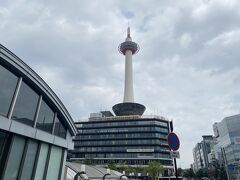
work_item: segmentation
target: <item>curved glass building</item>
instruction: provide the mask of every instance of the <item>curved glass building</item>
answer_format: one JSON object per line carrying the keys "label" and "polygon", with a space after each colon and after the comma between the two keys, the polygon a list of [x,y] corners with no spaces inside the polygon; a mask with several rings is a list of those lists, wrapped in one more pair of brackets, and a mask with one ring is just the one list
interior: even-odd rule
{"label": "curved glass building", "polygon": [[55,180],[62,179],[62,174],[67,154],[67,149],[73,149],[73,144],[72,137],[78,132],[71,117],[62,103],[56,95],[44,81],[27,65],[20,59],[6,48],[0,44],[0,180]]}

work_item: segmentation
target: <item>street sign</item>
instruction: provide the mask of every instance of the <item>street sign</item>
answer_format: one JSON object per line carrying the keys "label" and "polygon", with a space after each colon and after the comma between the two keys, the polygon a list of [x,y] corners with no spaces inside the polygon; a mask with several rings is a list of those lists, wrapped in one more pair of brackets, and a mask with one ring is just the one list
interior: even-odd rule
{"label": "street sign", "polygon": [[237,165],[232,164],[228,164],[230,165],[227,165],[229,171],[232,172],[235,170],[236,166]]}
{"label": "street sign", "polygon": [[174,133],[172,132],[168,134],[168,144],[170,149],[174,151],[177,151],[178,150],[180,146],[180,142],[178,136]]}
{"label": "street sign", "polygon": [[180,154],[179,151],[171,151],[171,158],[180,158]]}

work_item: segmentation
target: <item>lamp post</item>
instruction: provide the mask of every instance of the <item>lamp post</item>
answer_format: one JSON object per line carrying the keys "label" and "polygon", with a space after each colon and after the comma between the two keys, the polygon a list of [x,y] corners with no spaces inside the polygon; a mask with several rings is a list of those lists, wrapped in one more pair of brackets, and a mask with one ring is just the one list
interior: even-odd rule
{"label": "lamp post", "polygon": [[123,175],[120,176],[120,180],[123,180],[121,179],[125,176],[127,179],[127,176],[123,174]]}
{"label": "lamp post", "polygon": [[87,174],[85,172],[81,171],[82,172],[78,172],[74,177],[74,180],[78,180],[78,177],[81,177],[82,174]]}
{"label": "lamp post", "polygon": [[74,176],[74,180],[78,180],[78,177],[81,177],[82,174],[86,174],[85,169],[85,165],[81,165],[81,167],[80,172],[79,172]]}
{"label": "lamp post", "polygon": [[107,173],[105,175],[104,173],[103,180],[105,180],[106,176],[110,175],[110,169],[107,169]]}
{"label": "lamp post", "polygon": [[122,180],[122,176],[123,178],[125,176],[127,179],[127,175],[126,177],[125,172],[124,170],[123,173],[120,177],[120,180]]}

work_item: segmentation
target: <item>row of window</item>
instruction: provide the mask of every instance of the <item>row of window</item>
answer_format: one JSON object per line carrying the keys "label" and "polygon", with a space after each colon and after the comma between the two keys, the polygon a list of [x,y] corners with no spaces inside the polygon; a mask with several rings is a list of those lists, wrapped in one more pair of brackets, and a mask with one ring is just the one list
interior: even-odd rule
{"label": "row of window", "polygon": [[86,123],[82,124],[76,124],[76,127],[79,128],[83,127],[86,128],[103,127],[120,126],[130,126],[147,125],[157,125],[161,126],[168,127],[168,124],[165,122],[156,121],[150,120],[146,120],[144,121],[141,120],[137,121],[129,121],[107,122],[95,123],[97,122],[91,123],[91,122],[84,124]]}
{"label": "row of window", "polygon": [[[61,122],[58,115],[53,111],[47,103],[44,98],[37,93],[29,86],[23,81],[21,82],[18,77],[0,65],[0,82],[1,86],[0,91],[0,115],[7,117],[11,116],[10,118],[17,121],[28,125],[34,127],[36,122],[37,128],[50,133],[53,131],[54,135],[64,138],[66,137],[66,129]],[[13,104],[13,100],[15,94],[17,95],[16,100],[12,113],[10,112]],[[54,132],[53,129],[54,119],[55,121],[55,127]]]}
{"label": "row of window", "polygon": [[116,128],[112,128],[102,129],[104,128],[98,129],[79,129],[78,132],[81,133],[111,133],[128,132],[133,132],[140,131],[138,132],[149,131],[155,131],[164,132],[168,133],[168,129],[159,127],[128,127],[120,128],[114,127]]}
{"label": "row of window", "polygon": [[156,133],[133,133],[129,134],[125,133],[120,133],[118,134],[104,134],[88,135],[80,134],[74,139],[79,140],[77,139],[82,140],[99,139],[112,139],[129,138],[160,138],[167,139],[167,135],[166,134]]}
{"label": "row of window", "polygon": [[88,159],[95,158],[170,158],[170,154],[162,153],[100,153],[96,154],[77,154],[76,153],[75,158],[90,158]]}
{"label": "row of window", "polygon": [[167,145],[167,141],[166,140],[154,139],[135,140],[129,139],[131,140],[106,140],[102,139],[104,140],[90,141],[77,141],[75,142],[75,146],[94,146],[92,145],[96,146],[99,145],[97,146],[108,145],[125,145],[136,144],[134,145],[138,144],[140,145],[143,144],[156,144]]}
{"label": "row of window", "polygon": [[[30,139],[23,138],[23,137],[11,134],[7,141],[6,137],[1,136],[0,142],[5,141],[11,142],[11,145],[6,143],[2,147],[4,151],[0,151],[2,155],[2,159],[0,162],[0,179],[9,180],[19,179],[20,180],[42,180],[45,176],[47,180],[60,179],[64,154],[64,152],[62,148],[55,146],[51,146],[45,143],[40,143],[37,141]],[[0,134],[9,134],[2,131],[0,130]]]}
{"label": "row of window", "polygon": [[144,153],[144,149],[145,151],[149,151],[153,150],[154,152],[157,151],[169,152],[169,147],[152,146],[118,146],[116,147],[82,147],[76,148],[73,150],[80,152],[104,152],[113,151],[120,152],[118,151],[126,152],[132,150],[132,151],[136,150],[134,151],[139,151],[140,148]]}

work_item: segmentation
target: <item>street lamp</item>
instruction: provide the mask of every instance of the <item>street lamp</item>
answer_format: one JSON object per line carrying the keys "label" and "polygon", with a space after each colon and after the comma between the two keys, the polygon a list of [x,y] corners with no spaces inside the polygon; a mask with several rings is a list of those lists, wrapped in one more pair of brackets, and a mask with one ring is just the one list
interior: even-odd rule
{"label": "street lamp", "polygon": [[74,177],[74,180],[78,180],[78,177],[81,177],[82,174],[87,174],[85,172],[81,171],[82,172],[78,172]]}
{"label": "street lamp", "polygon": [[127,179],[127,175],[126,177],[125,172],[124,170],[123,173],[120,177],[120,180],[122,180],[122,176],[123,178],[125,176]]}
{"label": "street lamp", "polygon": [[79,172],[74,176],[74,180],[78,180],[78,177],[81,177],[82,174],[86,174],[85,169],[85,165],[81,165],[81,167],[80,172]]}
{"label": "street lamp", "polygon": [[105,175],[104,173],[103,180],[105,180],[106,176],[110,175],[110,169],[107,169],[107,173]]}

